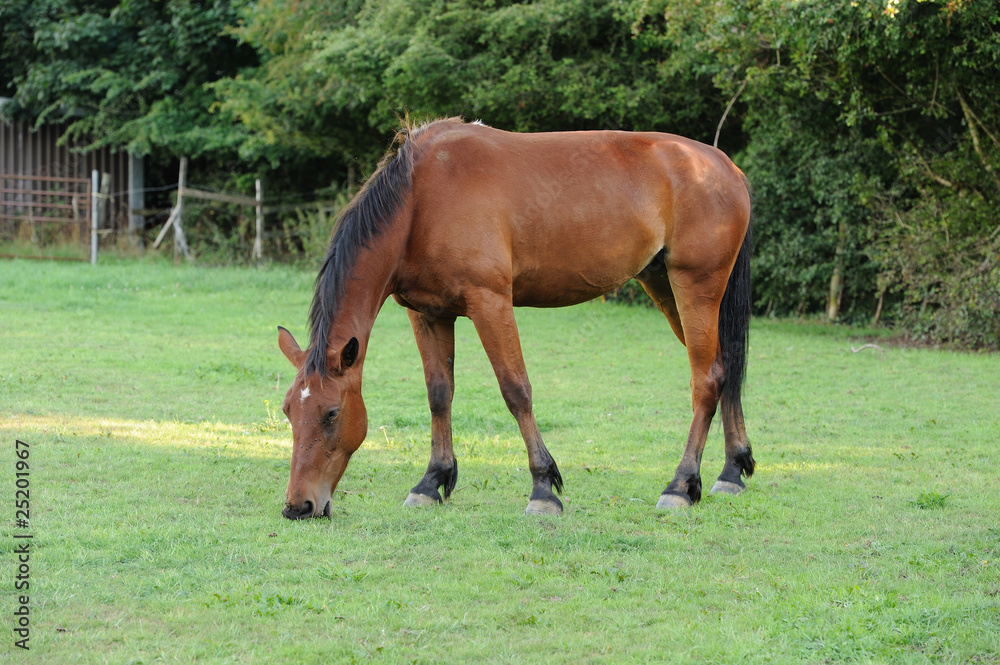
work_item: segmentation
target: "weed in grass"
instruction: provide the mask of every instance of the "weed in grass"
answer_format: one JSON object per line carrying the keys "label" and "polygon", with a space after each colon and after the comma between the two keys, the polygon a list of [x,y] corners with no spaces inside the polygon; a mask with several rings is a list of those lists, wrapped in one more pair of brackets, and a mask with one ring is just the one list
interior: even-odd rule
{"label": "weed in grass", "polygon": [[266,415],[266,420],[253,424],[253,429],[259,432],[266,433],[264,432],[291,431],[288,422],[282,415],[279,407],[271,408],[269,400],[264,400]]}
{"label": "weed in grass", "polygon": [[920,509],[931,509],[944,508],[946,500],[953,493],[942,494],[935,490],[921,492],[916,498],[909,501]]}
{"label": "weed in grass", "polygon": [[325,564],[319,568],[318,575],[320,579],[332,581],[346,581],[358,583],[368,577],[370,573],[366,571],[357,571],[335,564]]}

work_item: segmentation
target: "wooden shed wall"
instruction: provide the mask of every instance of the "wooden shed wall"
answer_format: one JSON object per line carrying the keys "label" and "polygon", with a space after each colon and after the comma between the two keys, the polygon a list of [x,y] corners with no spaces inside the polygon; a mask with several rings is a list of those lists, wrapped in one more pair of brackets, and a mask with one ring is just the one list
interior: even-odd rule
{"label": "wooden shed wall", "polygon": [[111,175],[111,196],[107,217],[101,228],[110,228],[118,232],[126,232],[128,228],[128,156],[125,151],[113,152],[107,148],[81,153],[71,145],[61,146],[56,143],[66,128],[59,125],[45,125],[33,132],[29,124],[19,122],[11,123],[0,121],[0,175],[19,175],[90,178],[92,170]]}

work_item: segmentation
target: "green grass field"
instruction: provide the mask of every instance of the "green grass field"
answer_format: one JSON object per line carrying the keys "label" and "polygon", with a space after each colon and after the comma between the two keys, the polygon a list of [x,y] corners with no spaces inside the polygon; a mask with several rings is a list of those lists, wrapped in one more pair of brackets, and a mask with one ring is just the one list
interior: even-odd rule
{"label": "green grass field", "polygon": [[[917,349],[864,349],[849,328],[754,320],[744,409],[759,468],[741,497],[708,497],[690,510],[658,512],[653,508],[678,461],[691,414],[686,356],[661,315],[652,309],[596,303],[560,310],[518,310],[540,428],[566,480],[564,516],[532,519],[522,515],[530,488],[527,457],[471,324],[458,322],[454,435],[461,474],[450,503],[430,510],[403,509],[402,502],[424,471],[429,453],[429,419],[419,357],[403,310],[389,303],[377,322],[364,372],[370,432],[334,495],[332,519],[291,522],[280,517],[292,441],[279,407],[293,372],[277,348],[275,325],[285,325],[303,341],[313,273],[287,268],[177,268],[160,262],[113,262],[100,265],[0,261],[0,584],[4,622],[0,662],[73,663],[924,663],[1000,663],[1000,357]],[[15,438],[30,444],[30,652],[14,648],[16,562],[15,481]],[[710,487],[723,462],[721,427],[715,427],[706,449],[702,479]]]}

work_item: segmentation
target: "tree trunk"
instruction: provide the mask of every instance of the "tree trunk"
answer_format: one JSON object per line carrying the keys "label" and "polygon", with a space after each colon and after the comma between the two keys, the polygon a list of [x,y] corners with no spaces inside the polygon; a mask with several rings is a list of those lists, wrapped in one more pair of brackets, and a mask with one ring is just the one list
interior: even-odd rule
{"label": "tree trunk", "polygon": [[847,226],[845,222],[841,221],[838,226],[838,242],[836,247],[833,274],[831,275],[827,307],[827,314],[829,321],[833,322],[838,319],[843,287],[843,279],[844,263],[843,256],[845,248],[847,233]]}

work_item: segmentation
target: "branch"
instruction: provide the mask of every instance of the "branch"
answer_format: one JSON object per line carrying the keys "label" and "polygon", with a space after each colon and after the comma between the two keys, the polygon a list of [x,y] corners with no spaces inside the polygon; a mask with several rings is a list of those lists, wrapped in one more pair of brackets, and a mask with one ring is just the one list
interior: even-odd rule
{"label": "branch", "polygon": [[931,105],[932,107],[937,104],[937,95],[939,84],[939,62],[938,58],[935,58],[935,77],[934,88],[932,94]]}
{"label": "branch", "polygon": [[898,92],[906,99],[910,101],[914,101],[910,95],[903,89],[890,79],[886,73],[880,67],[876,65],[876,69],[881,76]]}
{"label": "branch", "polygon": [[929,164],[924,159],[915,146],[907,140],[907,144],[908,142],[914,150],[914,155],[919,162],[923,167],[929,177],[936,182],[949,188],[954,188],[955,186],[952,182],[934,173]]}
{"label": "branch", "polygon": [[1000,141],[989,130],[977,115],[972,111],[971,107],[965,101],[960,92],[958,94],[960,102],[963,106],[963,111],[968,110],[968,116],[975,120],[984,133],[988,136],[997,148],[1000,148]]}
{"label": "branch", "polygon": [[993,179],[999,193],[1000,191],[1000,176],[994,173],[992,166],[987,159],[982,150],[980,144],[978,131],[976,127],[978,118],[976,118],[964,97],[959,90],[957,95],[968,125],[974,148],[984,168]]}
{"label": "branch", "polygon": [[850,346],[852,353],[858,353],[863,350],[868,349],[881,353],[883,351],[882,347],[877,344],[869,343],[857,348]]}
{"label": "branch", "polygon": [[719,123],[717,129],[713,143],[713,147],[718,148],[718,141],[722,126],[731,109],[735,102],[746,86],[749,79],[745,78],[740,87],[729,102]]}
{"label": "branch", "polygon": [[917,105],[914,105],[909,107],[896,109],[889,111],[873,113],[875,117],[885,117],[893,115],[897,115],[920,109],[921,107]]}
{"label": "branch", "polygon": [[907,135],[898,130],[892,130],[895,134],[899,136],[913,152],[913,155],[926,172],[929,177],[936,182],[946,187],[954,189],[956,185],[950,181],[934,173],[927,161],[922,156],[919,149],[910,139]]}

